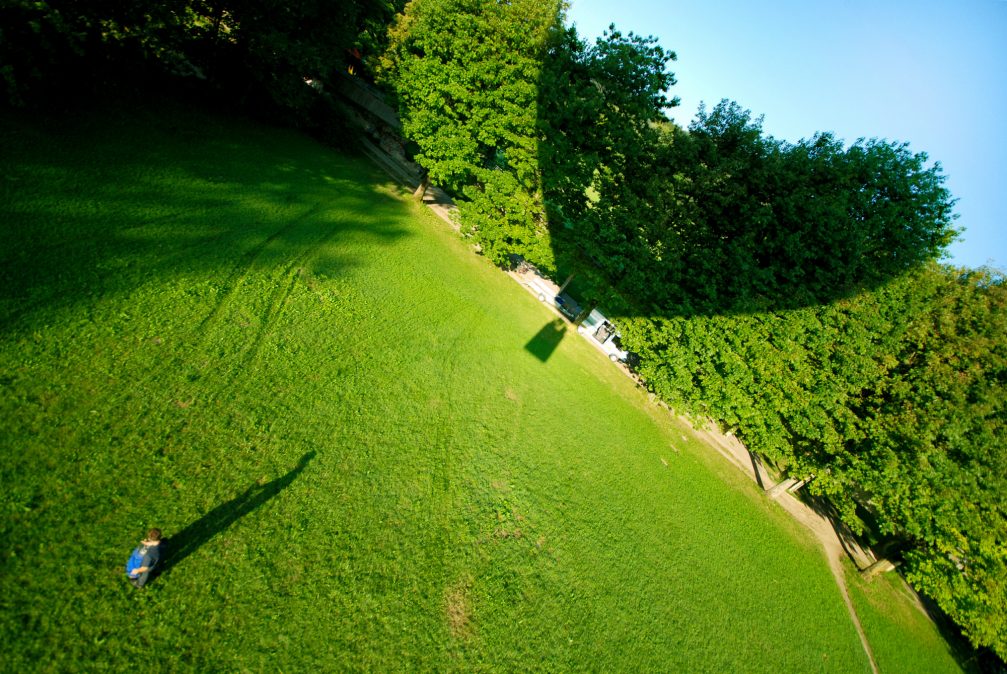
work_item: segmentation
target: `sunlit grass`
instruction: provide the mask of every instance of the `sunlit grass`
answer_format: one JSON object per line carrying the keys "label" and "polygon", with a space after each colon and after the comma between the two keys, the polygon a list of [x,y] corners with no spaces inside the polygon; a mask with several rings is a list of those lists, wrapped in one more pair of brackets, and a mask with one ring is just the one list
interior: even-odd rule
{"label": "sunlit grass", "polygon": [[846,575],[849,592],[863,627],[871,644],[875,659],[881,672],[899,672],[938,673],[963,671],[952,655],[948,644],[929,617],[912,600],[911,591],[897,574],[891,573],[883,574],[867,582],[847,564]]}
{"label": "sunlit grass", "polygon": [[[2,480],[0,635],[5,670],[119,669],[155,658],[165,669],[224,670],[868,671],[867,662],[820,552],[747,483],[726,471],[577,335],[563,335],[544,361],[524,347],[552,318],[522,289],[476,256],[446,227],[392,187],[366,163],[331,152],[299,136],[227,118],[165,106],[131,113],[105,110],[70,119],[4,119],[0,165],[0,476]],[[127,586],[121,569],[129,552],[150,525],[162,528],[185,553],[142,592]]]}

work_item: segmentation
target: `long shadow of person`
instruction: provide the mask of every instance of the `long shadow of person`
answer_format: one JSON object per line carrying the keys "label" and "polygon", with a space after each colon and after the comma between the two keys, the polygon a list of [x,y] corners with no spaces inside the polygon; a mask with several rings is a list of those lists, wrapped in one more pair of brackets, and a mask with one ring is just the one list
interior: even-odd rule
{"label": "long shadow of person", "polygon": [[164,541],[159,575],[166,576],[176,565],[224,530],[268,501],[293,482],[315,456],[317,452],[311,451],[303,455],[296,466],[286,474],[263,485],[253,484],[237,497],[215,508],[186,527],[180,532]]}

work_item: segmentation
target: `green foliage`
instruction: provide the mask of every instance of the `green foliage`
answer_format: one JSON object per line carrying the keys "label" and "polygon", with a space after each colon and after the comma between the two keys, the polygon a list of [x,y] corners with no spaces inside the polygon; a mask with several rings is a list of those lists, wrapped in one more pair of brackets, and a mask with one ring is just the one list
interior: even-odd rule
{"label": "green foliage", "polygon": [[349,48],[383,49],[384,28],[405,0],[297,0],[289,3],[272,0],[219,0],[212,2],[169,0],[152,4],[133,0],[102,0],[84,3],[67,0],[16,0],[0,8],[0,69],[9,102],[20,105],[51,100],[66,101],[70,94],[111,83],[132,90],[150,86],[145,80],[168,75],[200,80],[255,109],[263,107],[287,113],[291,120],[303,124],[320,102],[315,91],[304,83],[306,79],[325,81],[345,66]]}
{"label": "green foliage", "polygon": [[[867,663],[820,552],[737,476],[704,454],[694,438],[655,407],[586,342],[567,337],[544,363],[523,347],[550,317],[528,294],[474,256],[446,227],[364,164],[326,150],[294,134],[165,104],[155,111],[4,118],[0,128],[0,389],[0,638],[6,670],[126,669],[155,655],[159,667],[175,671],[631,670],[868,671]],[[140,593],[127,586],[121,567],[138,537],[152,524],[190,543],[185,557]]]}
{"label": "green foliage", "polygon": [[[1007,374],[1007,286],[1002,275],[985,270],[930,270],[917,276],[914,290],[924,297],[926,311],[915,314],[900,348],[893,353],[897,361],[882,384],[868,394],[858,412],[868,441],[858,445],[851,472],[871,497],[870,503],[880,515],[882,526],[910,540],[907,577],[954,618],[974,644],[988,646],[1007,659],[1007,479],[1003,466],[1007,465],[1007,403],[1003,395]],[[885,466],[891,478],[877,469]]]}
{"label": "green foliage", "polygon": [[[618,219],[641,212],[620,198],[648,174],[632,157],[644,156],[656,133],[652,126],[672,102],[665,97],[665,89],[675,82],[664,66],[674,57],[650,39],[612,30],[590,47],[578,38],[574,29],[561,27],[560,3],[414,0],[391,30],[391,45],[383,61],[382,76],[396,91],[406,136],[420,147],[415,159],[428,170],[431,180],[459,197],[463,226],[493,261],[503,263],[508,253],[520,253],[547,271],[581,257],[601,260],[599,239],[618,232]],[[592,209],[583,195],[590,188],[605,200]],[[574,227],[570,233],[547,225],[558,218]],[[624,267],[632,266],[633,252],[626,250],[619,257]],[[556,238],[577,243],[568,248]]]}
{"label": "green foliage", "polygon": [[927,260],[939,257],[954,235],[952,205],[939,164],[927,168],[925,154],[912,154],[907,146],[878,141],[858,141],[848,148],[826,133],[793,145],[762,135],[761,123],[735,104],[724,101],[710,112],[701,110],[688,132],[666,124],[651,127],[650,141],[620,167],[608,161],[593,169],[595,199],[586,199],[580,188],[581,211],[575,220],[576,241],[569,244],[592,253],[588,256],[604,282],[630,301],[624,311],[647,314],[713,314],[798,308],[854,295],[861,289],[877,286]]}
{"label": "green foliage", "polygon": [[382,61],[382,76],[396,91],[405,135],[420,147],[415,160],[429,171],[430,180],[462,198],[463,225],[493,261],[501,263],[511,251],[541,261],[549,258],[548,238],[541,201],[538,161],[537,93],[546,37],[560,19],[560,3],[525,0],[503,3],[481,0],[413,0],[390,30],[390,47]]}
{"label": "green foliage", "polygon": [[863,526],[856,509],[866,507],[882,531],[905,543],[907,577],[952,616],[974,642],[1004,653],[1007,566],[1006,484],[1002,467],[1007,461],[1003,383],[1007,381],[1005,288],[1001,277],[986,271],[962,272],[930,263],[872,291],[822,306],[765,313],[661,318],[630,317],[620,322],[625,344],[642,355],[639,370],[649,386],[677,408],[717,419],[737,432],[750,448],[801,476],[816,475],[809,489],[829,496],[850,526],[859,531]]}
{"label": "green foliage", "polygon": [[208,29],[201,46],[210,52],[205,60],[207,69],[220,68],[221,59],[227,70],[219,73],[217,78],[237,76],[247,82],[252,93],[265,93],[277,107],[298,110],[309,109],[314,99],[314,91],[305,85],[305,80],[330,81],[334,71],[345,68],[348,49],[360,43],[357,38],[363,34],[368,44],[373,42],[374,23],[390,22],[393,11],[401,8],[402,2],[347,0],[298,0],[294,2],[278,2],[274,0],[233,1],[221,0],[218,5],[194,6],[192,10],[204,12],[195,23]]}
{"label": "green foliage", "polygon": [[475,184],[466,186],[463,192],[465,199],[459,201],[463,233],[475,237],[484,255],[501,266],[511,253],[517,252],[547,269],[554,268],[553,255],[543,210],[540,201],[521,186],[513,173],[504,170],[490,169],[480,169],[475,172],[477,179]]}
{"label": "green foliage", "polygon": [[6,91],[5,102],[20,106],[48,98],[63,101],[89,85],[106,80],[118,69],[123,80],[138,76],[142,72],[142,64],[165,51],[174,53],[182,36],[181,18],[185,4],[182,0],[171,0],[154,4],[108,0],[84,3],[67,0],[14,0],[0,5],[0,66]]}
{"label": "green foliage", "polygon": [[621,33],[613,26],[591,46],[579,38],[572,27],[553,33],[539,88],[540,127],[543,139],[538,153],[556,254],[565,266],[580,273],[582,285],[598,300],[611,288],[646,284],[640,262],[653,255],[639,234],[661,208],[661,186],[666,174],[655,160],[654,147],[659,143],[664,110],[678,103],[665,95],[676,80],[666,68],[676,55],[663,49],[654,38]]}
{"label": "green foliage", "polygon": [[399,99],[405,133],[421,147],[418,158],[428,170],[433,181],[455,192],[476,181],[473,173],[480,168],[509,169],[520,183],[533,190],[537,172],[535,162],[535,97],[544,35],[557,19],[558,5],[527,2],[510,3],[452,0],[416,0],[408,5],[390,31],[391,45],[383,60],[383,77],[394,86]]}

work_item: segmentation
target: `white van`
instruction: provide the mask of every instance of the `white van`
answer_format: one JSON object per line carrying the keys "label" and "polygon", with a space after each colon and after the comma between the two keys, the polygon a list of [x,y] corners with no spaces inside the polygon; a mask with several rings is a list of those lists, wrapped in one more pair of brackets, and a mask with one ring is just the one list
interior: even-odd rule
{"label": "white van", "polygon": [[530,273],[525,275],[524,280],[524,284],[537,296],[540,301],[554,303],[554,300],[558,293],[560,287],[551,281],[542,277],[535,273]]}
{"label": "white van", "polygon": [[626,362],[629,353],[621,348],[620,335],[614,326],[596,309],[591,312],[578,328],[579,332],[594,341],[608,356],[614,362]]}

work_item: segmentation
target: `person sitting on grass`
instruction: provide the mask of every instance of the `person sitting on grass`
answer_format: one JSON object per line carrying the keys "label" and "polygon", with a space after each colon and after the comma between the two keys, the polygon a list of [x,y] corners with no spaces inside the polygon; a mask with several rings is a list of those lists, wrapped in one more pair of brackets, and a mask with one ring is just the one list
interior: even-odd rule
{"label": "person sitting on grass", "polygon": [[137,588],[142,588],[148,580],[152,571],[160,559],[160,546],[162,534],[158,528],[151,528],[148,532],[146,538],[135,548],[126,564],[126,573],[130,583]]}

